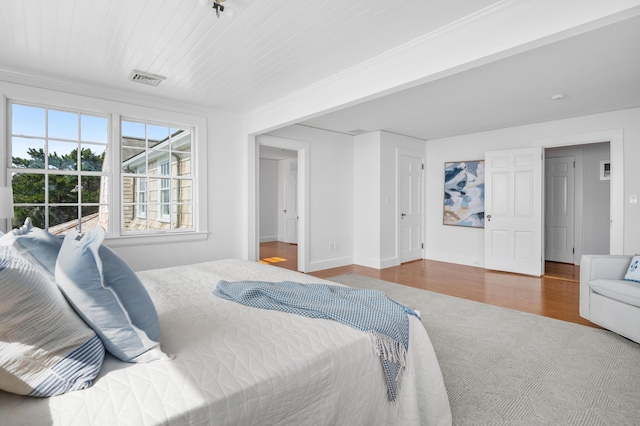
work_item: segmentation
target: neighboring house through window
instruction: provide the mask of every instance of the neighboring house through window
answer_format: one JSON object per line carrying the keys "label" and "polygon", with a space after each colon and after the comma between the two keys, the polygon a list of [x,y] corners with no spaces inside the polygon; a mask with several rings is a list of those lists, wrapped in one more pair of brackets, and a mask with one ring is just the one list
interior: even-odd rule
{"label": "neighboring house through window", "polygon": [[[153,232],[159,230],[178,230],[193,229],[193,215],[194,203],[192,190],[194,183],[192,168],[192,130],[153,123],[123,119],[122,124],[121,144],[122,180],[123,206],[122,229],[123,233]],[[137,197],[133,198],[131,188],[137,188]],[[136,211],[144,211],[144,216],[132,214]],[[147,190],[144,195],[141,188]]]}

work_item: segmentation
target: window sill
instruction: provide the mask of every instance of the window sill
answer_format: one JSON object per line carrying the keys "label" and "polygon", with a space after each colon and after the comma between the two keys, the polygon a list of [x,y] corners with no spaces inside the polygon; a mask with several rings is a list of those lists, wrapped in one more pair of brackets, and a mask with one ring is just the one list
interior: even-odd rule
{"label": "window sill", "polygon": [[177,232],[150,234],[141,235],[123,236],[107,238],[104,241],[105,245],[109,247],[117,247],[136,246],[162,244],[167,244],[187,242],[203,241],[208,238],[209,232],[185,232],[183,233]]}

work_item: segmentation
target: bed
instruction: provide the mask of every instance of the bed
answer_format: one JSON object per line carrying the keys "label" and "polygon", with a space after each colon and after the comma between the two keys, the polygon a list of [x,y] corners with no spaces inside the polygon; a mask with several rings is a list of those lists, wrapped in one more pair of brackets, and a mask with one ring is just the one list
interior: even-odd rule
{"label": "bed", "polygon": [[151,270],[138,273],[157,309],[160,321],[162,351],[175,356],[172,360],[133,364],[120,361],[108,354],[92,387],[49,398],[26,397],[0,391],[0,424],[7,425],[274,425],[374,425],[451,424],[451,412],[439,365],[429,338],[419,319],[410,316],[410,338],[406,364],[397,400],[390,402],[379,359],[373,352],[369,338],[363,333],[338,322],[249,307],[214,296],[212,292],[220,280],[294,281],[304,283],[333,283],[295,272],[255,262],[236,260],[221,260],[192,265]]}

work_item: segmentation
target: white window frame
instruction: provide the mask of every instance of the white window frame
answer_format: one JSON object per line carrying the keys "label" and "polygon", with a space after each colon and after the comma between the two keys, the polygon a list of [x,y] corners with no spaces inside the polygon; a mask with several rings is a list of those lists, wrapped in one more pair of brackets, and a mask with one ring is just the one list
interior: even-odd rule
{"label": "white window frame", "polygon": [[[27,104],[46,106],[56,109],[84,111],[88,114],[110,116],[108,156],[112,162],[109,173],[110,188],[108,192],[110,223],[105,242],[110,247],[136,246],[149,244],[204,241],[208,238],[209,231],[208,224],[206,181],[207,183],[207,143],[208,133],[206,116],[199,115],[196,110],[167,106],[162,109],[151,106],[153,102],[139,102],[135,104],[113,100],[108,97],[93,97],[54,90],[16,84],[2,86],[2,101],[0,109],[0,129],[8,137],[9,126],[7,122],[8,114],[7,109],[10,101]],[[154,121],[160,123],[172,123],[177,127],[193,129],[192,142],[192,173],[194,177],[193,198],[193,231],[136,235],[121,235],[121,196],[119,170],[115,173],[113,164],[120,165],[120,150],[119,141],[121,116],[142,121]],[[4,184],[11,181],[10,160],[7,156],[9,147],[0,151],[0,172],[5,176],[0,183]]]}

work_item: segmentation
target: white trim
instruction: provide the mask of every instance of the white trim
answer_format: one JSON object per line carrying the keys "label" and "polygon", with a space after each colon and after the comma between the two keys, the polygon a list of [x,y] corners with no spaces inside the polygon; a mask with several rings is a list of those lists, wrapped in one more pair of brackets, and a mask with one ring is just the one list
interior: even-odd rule
{"label": "white trim", "polygon": [[181,242],[190,242],[207,240],[210,232],[191,232],[187,233],[177,232],[157,232],[152,234],[138,235],[130,235],[118,237],[105,238],[105,244],[109,247],[120,247],[149,245],[162,244],[173,244]]}
{"label": "white trim", "polygon": [[335,258],[319,261],[314,262],[310,262],[309,269],[305,272],[311,272],[329,269],[353,264],[353,257],[343,257],[341,258]]}

